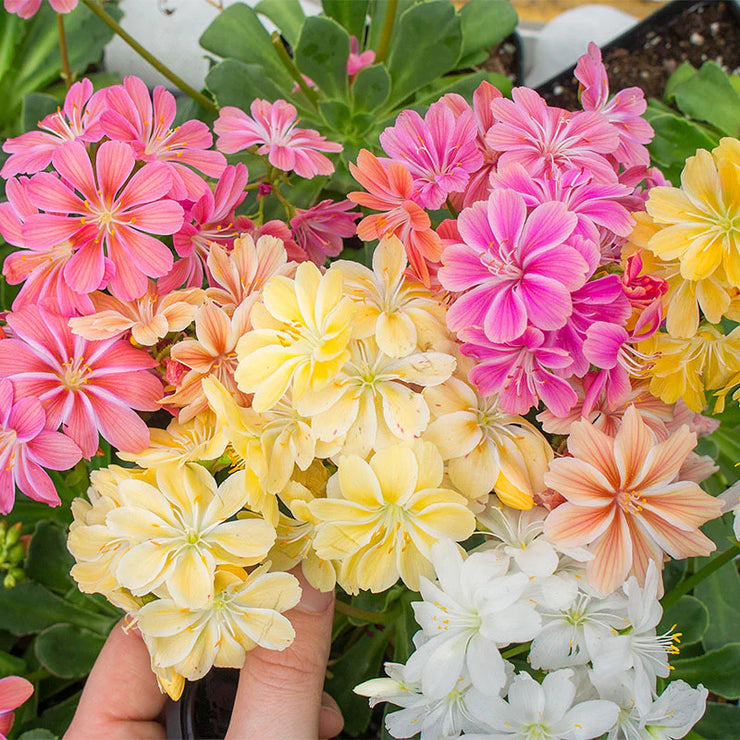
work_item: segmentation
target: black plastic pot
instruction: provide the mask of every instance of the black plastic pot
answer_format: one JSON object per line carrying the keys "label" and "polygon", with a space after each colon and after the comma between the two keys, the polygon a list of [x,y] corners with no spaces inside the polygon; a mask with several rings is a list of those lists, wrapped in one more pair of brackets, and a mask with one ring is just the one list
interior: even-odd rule
{"label": "black plastic pot", "polygon": [[[608,60],[611,54],[623,50],[627,52],[635,70],[645,69],[644,49],[648,46],[658,44],[655,49],[662,50],[659,44],[662,35],[668,31],[672,34],[680,33],[691,43],[692,28],[681,23],[687,13],[692,13],[705,8],[714,13],[722,13],[724,21],[740,29],[740,5],[737,0],[674,0],[602,47],[602,54],[609,73],[609,66]],[[573,78],[574,66],[560,73],[535,89],[552,105],[572,108],[578,84]],[[740,43],[732,52],[737,55],[734,60],[726,59],[725,63],[730,62],[730,71],[740,65]],[[705,59],[701,59],[701,50],[696,50],[699,57],[693,65],[699,67]],[[663,86],[673,70],[665,69]],[[614,90],[632,85],[614,85]],[[654,69],[650,72],[660,74],[661,70]],[[671,53],[675,55],[675,50],[671,49]],[[631,84],[640,85],[639,81]],[[670,53],[666,47],[665,54]]]}

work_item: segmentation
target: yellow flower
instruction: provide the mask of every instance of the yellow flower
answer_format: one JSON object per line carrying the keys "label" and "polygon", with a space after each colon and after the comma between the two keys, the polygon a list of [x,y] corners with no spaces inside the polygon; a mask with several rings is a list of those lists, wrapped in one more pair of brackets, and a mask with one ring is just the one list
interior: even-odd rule
{"label": "yellow flower", "polygon": [[190,462],[205,461],[218,459],[223,454],[227,444],[227,439],[214,414],[208,410],[181,424],[176,418],[172,420],[166,430],[150,428],[150,447],[139,453],[117,452],[119,458],[136,463],[141,467],[151,468],[166,464],[173,463],[181,465]]}
{"label": "yellow flower", "polygon": [[697,334],[689,339],[674,338],[660,331],[638,345],[639,351],[654,356],[647,373],[650,377],[650,392],[666,403],[674,403],[681,398],[692,411],[701,412],[706,405],[705,390],[722,389],[734,374],[740,371],[740,326],[725,337],[717,328],[706,324],[701,326]]}
{"label": "yellow flower", "polygon": [[737,166],[728,156],[729,144],[725,146],[714,150],[714,157],[707,150],[698,150],[695,156],[689,158],[681,175],[682,188],[664,187],[652,187],[646,206],[648,213],[662,228],[649,240],[648,248],[664,260],[679,259],[682,277],[692,281],[710,277],[721,265],[731,286],[740,287],[740,181]]}
{"label": "yellow flower", "polygon": [[390,357],[404,357],[420,349],[440,349],[449,337],[445,322],[445,310],[433,293],[421,283],[408,278],[405,273],[408,266],[404,247],[398,237],[390,235],[381,239],[373,254],[373,271],[356,262],[341,260],[334,263],[333,268],[341,271],[345,279],[345,291],[359,306],[355,324],[355,336],[362,338],[374,336],[380,349]]}
{"label": "yellow flower", "polygon": [[340,458],[337,473],[330,479],[326,499],[315,499],[307,505],[317,522],[314,545],[319,558],[340,561],[340,584],[351,594],[363,589],[379,592],[391,587],[400,577],[409,588],[418,591],[420,575],[433,579],[433,568],[429,559],[432,545],[442,537],[460,541],[470,536],[475,529],[475,519],[464,497],[441,486],[443,478],[443,461],[435,446],[418,440],[413,446],[397,445],[378,452],[367,462],[354,454]]}
{"label": "yellow flower", "polygon": [[478,498],[494,491],[503,503],[516,509],[530,509],[533,505],[533,495],[545,489],[543,477],[553,456],[549,443],[537,429],[521,417],[505,413],[498,406],[495,397],[482,398],[467,384],[455,377],[440,386],[425,389],[424,396],[434,417],[423,438],[433,443],[447,462],[448,474],[453,485],[470,498]]}
{"label": "yellow flower", "polygon": [[263,565],[248,575],[242,569],[225,567],[217,570],[215,576],[215,595],[210,603],[200,608],[192,609],[182,608],[169,598],[155,600],[142,607],[137,616],[137,625],[151,653],[153,666],[157,672],[170,670],[190,680],[200,679],[213,667],[242,668],[247,652],[258,645],[264,648],[279,651],[289,647],[296,635],[288,619],[282,613],[294,607],[300,599],[301,589],[296,578],[289,573],[268,573]]}
{"label": "yellow flower", "polygon": [[349,357],[347,346],[350,339],[355,308],[351,300],[343,294],[343,278],[338,270],[330,269],[323,275],[312,262],[304,262],[297,268],[295,280],[280,275],[270,278],[263,289],[262,301],[252,307],[251,318],[254,329],[243,336],[237,346],[238,366],[234,375],[240,391],[254,394],[252,405],[256,411],[263,412],[273,407],[292,385],[294,399],[298,399],[308,390],[318,390],[327,384]]}

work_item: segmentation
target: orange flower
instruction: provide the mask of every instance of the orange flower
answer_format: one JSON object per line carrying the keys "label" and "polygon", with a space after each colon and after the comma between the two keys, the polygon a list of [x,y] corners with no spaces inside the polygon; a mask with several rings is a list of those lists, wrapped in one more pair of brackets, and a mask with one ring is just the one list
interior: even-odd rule
{"label": "orange flower", "polygon": [[604,593],[611,593],[632,574],[643,584],[650,559],[661,569],[665,552],[673,558],[707,555],[716,548],[714,543],[699,531],[698,527],[721,514],[721,502],[703,492],[695,482],[675,480],[683,463],[696,444],[696,435],[685,425],[658,444],[634,406],[625,412],[622,425],[613,439],[585,420],[572,424],[568,447],[572,456],[553,460],[544,482],[568,500],[550,513],[545,523],[545,534],[558,546],[569,548],[589,545],[594,557],[587,565],[587,576],[590,582]]}

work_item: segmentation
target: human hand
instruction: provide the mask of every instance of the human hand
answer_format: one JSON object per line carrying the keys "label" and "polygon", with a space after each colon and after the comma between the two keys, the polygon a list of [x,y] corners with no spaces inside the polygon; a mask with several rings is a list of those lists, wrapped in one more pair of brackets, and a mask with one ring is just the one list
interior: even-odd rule
{"label": "human hand", "polygon": [[[334,594],[317,592],[297,572],[304,593],[298,606],[286,614],[296,630],[296,638],[291,647],[281,652],[257,648],[249,652],[241,674],[227,740],[314,740],[336,736],[343,728],[343,719],[337,704],[322,690],[331,641]],[[140,634],[134,630],[125,632],[120,623],[114,628],[97,660],[84,689],[77,712],[65,736],[65,740],[164,740],[166,735],[162,717],[166,701],[150,668],[150,656]]]}

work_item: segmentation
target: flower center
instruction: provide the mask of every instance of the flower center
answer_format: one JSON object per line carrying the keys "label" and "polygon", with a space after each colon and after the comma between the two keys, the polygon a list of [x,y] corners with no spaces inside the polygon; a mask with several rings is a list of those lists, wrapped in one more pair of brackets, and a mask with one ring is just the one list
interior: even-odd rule
{"label": "flower center", "polygon": [[632,514],[638,514],[642,512],[643,506],[647,501],[645,497],[640,495],[640,491],[621,491],[620,493],[619,503],[625,513]]}
{"label": "flower center", "polygon": [[70,357],[67,362],[62,363],[63,371],[61,381],[65,388],[69,390],[76,390],[81,386],[87,383],[89,374],[92,368],[85,362],[85,357]]}

